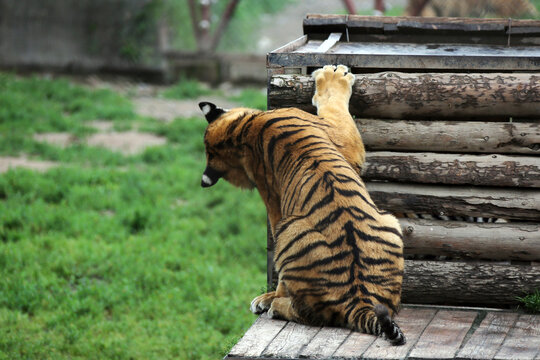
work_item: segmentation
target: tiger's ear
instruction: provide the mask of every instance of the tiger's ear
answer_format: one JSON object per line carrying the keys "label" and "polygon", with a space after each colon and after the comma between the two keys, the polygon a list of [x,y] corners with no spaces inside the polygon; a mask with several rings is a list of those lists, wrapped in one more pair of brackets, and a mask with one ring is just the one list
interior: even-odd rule
{"label": "tiger's ear", "polygon": [[221,108],[216,106],[215,104],[208,102],[201,102],[200,101],[199,106],[201,110],[205,116],[209,124],[210,123],[214,121],[218,118],[224,113],[226,112],[225,110]]}

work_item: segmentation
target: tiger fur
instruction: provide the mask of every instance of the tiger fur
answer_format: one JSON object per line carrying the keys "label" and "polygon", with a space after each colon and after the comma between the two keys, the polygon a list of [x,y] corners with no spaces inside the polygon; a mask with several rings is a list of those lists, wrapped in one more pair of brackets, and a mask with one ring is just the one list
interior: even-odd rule
{"label": "tiger fur", "polygon": [[268,312],[269,316],[311,325],[341,326],[376,335],[385,334],[393,345],[405,344],[405,337],[399,328],[391,319],[399,307],[404,260],[401,229],[396,218],[390,214],[379,210],[372,201],[359,174],[364,158],[364,149],[359,133],[348,111],[348,104],[354,79],[344,66],[327,66],[315,72],[316,92],[313,101],[318,109],[318,117],[295,108],[262,111],[244,108],[237,108],[226,111],[206,101],[199,104],[209,123],[204,136],[208,164],[200,181],[203,187],[213,186],[221,177],[240,188],[257,188],[266,206],[275,245],[274,261],[278,277],[277,290],[255,297],[250,306],[254,313]]}

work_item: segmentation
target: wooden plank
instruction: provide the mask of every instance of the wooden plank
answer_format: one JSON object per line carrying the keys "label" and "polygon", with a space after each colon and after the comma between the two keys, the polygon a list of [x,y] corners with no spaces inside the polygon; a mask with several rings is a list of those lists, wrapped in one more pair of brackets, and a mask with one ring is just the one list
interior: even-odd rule
{"label": "wooden plank", "polygon": [[444,186],[412,184],[367,182],[366,185],[372,199],[381,208],[394,213],[410,212],[424,214],[436,214],[450,216],[469,216],[492,217],[507,219],[540,220],[540,190],[534,189],[505,189],[481,187],[453,186]]}
{"label": "wooden plank", "polygon": [[300,37],[278,48],[272,51],[275,53],[286,53],[291,52],[303,45],[306,44],[307,40],[307,35],[304,35]]}
{"label": "wooden plank", "polygon": [[316,327],[303,325],[293,322],[289,322],[272,341],[262,353],[262,357],[288,359],[297,358],[300,352],[314,337],[320,330],[320,327]]}
{"label": "wooden plank", "polygon": [[520,315],[514,326],[509,333],[495,357],[495,359],[517,359],[522,360],[535,359],[536,355],[540,353],[540,315]]}
{"label": "wooden plank", "polygon": [[411,352],[409,358],[414,359],[452,359],[459,349],[464,338],[470,328],[478,313],[473,311],[460,311],[440,310],[426,328],[414,348]]}
{"label": "wooden plank", "polygon": [[[356,39],[350,34],[350,42],[338,42],[328,54],[320,54],[313,51],[322,43],[317,40],[310,40],[304,45],[289,53],[283,53],[269,52],[267,59],[268,66],[278,66],[293,67],[297,66],[314,67],[321,67],[329,63],[334,63],[347,65],[355,71],[365,73],[366,69],[375,70],[409,71],[413,69],[428,71],[450,71],[455,73],[482,72],[507,72],[511,71],[536,72],[540,69],[540,46],[531,46],[518,51],[505,45],[476,45],[444,44],[420,43],[415,36],[415,43],[405,42],[366,42],[364,38]],[[308,104],[301,102],[301,106],[306,109]],[[324,34],[324,40],[328,34]]]}
{"label": "wooden plank", "polygon": [[285,321],[270,319],[266,313],[260,315],[260,316],[240,340],[231,350],[226,359],[237,359],[254,358],[258,357],[277,335],[285,326],[287,322]]}
{"label": "wooden plank", "polygon": [[[365,75],[356,77],[349,107],[352,115],[356,116],[395,119],[446,119],[450,118],[503,119],[512,117],[537,119],[540,109],[540,75],[529,73],[472,73],[468,74],[446,73],[422,73],[385,72]],[[274,75],[269,83],[268,92],[268,108],[288,107],[293,106],[309,110],[313,107],[311,100],[314,90],[314,83],[310,76],[288,75]],[[540,47],[533,52],[537,57],[540,71]],[[400,61],[401,56],[386,54],[395,62]],[[332,52],[332,57],[340,51],[337,43]],[[469,57],[453,55],[452,59]],[[359,66],[348,62],[343,63],[349,66]],[[299,66],[316,66],[316,64],[296,65]],[[341,62],[333,58],[329,63]],[[310,54],[301,54],[304,59]],[[528,59],[533,55],[527,54]],[[360,55],[354,53],[355,58]],[[500,61],[502,57],[496,56]]]}
{"label": "wooden plank", "polygon": [[492,312],[488,312],[480,325],[466,343],[464,347],[458,353],[457,358],[470,359],[480,359],[484,360],[493,359],[508,333],[516,321],[519,314],[507,312],[500,312],[496,313]]}
{"label": "wooden plank", "polygon": [[376,337],[372,335],[356,332],[352,332],[343,343],[338,348],[333,355],[333,358],[339,359],[343,359],[360,358],[364,352],[376,339]]}
{"label": "wooden plank", "polygon": [[[404,16],[376,16],[354,15],[315,14],[307,14],[304,19],[304,24],[318,24],[323,25],[335,23],[360,23],[364,21],[375,22],[379,22],[383,24],[398,24],[399,22],[410,21],[427,24],[439,23],[444,24],[497,24],[508,25],[508,19],[494,18],[474,18],[452,17],[426,17]],[[530,20],[512,19],[512,27],[540,27],[540,20]]]}
{"label": "wooden plank", "polygon": [[540,155],[540,121],[521,123],[523,122],[485,122],[463,121],[415,121],[364,119],[356,119],[357,125],[367,149],[371,151],[384,150],[413,151],[479,153],[498,153],[533,154]]}
{"label": "wooden plank", "polygon": [[351,330],[347,329],[339,328],[324,327],[318,332],[312,340],[301,352],[299,356],[300,358],[319,359],[323,359],[331,357],[332,355],[351,333]]}
{"label": "wooden plank", "polygon": [[540,224],[528,223],[470,223],[462,221],[450,221],[414,219],[399,218],[404,237],[404,253],[408,255],[415,254],[424,255],[447,256],[454,258],[502,260],[536,261],[540,260]]}
{"label": "wooden plank", "polygon": [[422,309],[404,308],[399,313],[395,320],[405,334],[407,342],[404,346],[391,346],[388,341],[383,338],[378,338],[367,350],[362,356],[363,359],[405,359],[410,350],[411,350],[418,340],[423,331],[433,318],[437,310],[433,309]]}
{"label": "wooden plank", "polygon": [[364,166],[363,178],[367,180],[384,180],[406,182],[433,183],[460,185],[466,184],[475,185],[521,187],[540,187],[540,156],[479,155],[436,153],[381,152],[368,152],[366,158],[366,162]]}
{"label": "wooden plank", "polygon": [[331,33],[327,39],[316,49],[313,51],[316,53],[325,53],[335,45],[340,39],[343,33],[339,32],[337,33]]}
{"label": "wooden plank", "polygon": [[498,307],[518,305],[516,297],[533,292],[540,287],[540,266],[524,265],[490,262],[406,260],[402,289],[402,299],[403,303],[454,305]]}

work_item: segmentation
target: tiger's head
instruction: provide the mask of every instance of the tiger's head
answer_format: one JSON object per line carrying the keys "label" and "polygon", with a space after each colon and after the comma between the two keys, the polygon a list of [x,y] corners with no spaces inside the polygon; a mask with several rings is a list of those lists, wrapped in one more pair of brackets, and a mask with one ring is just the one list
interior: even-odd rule
{"label": "tiger's head", "polygon": [[243,117],[260,111],[244,108],[236,108],[228,110],[218,107],[214,104],[209,102],[202,102],[198,105],[208,121],[208,126],[205,132],[204,139],[207,162],[207,166],[202,175],[201,184],[202,187],[209,187],[215,185],[221,177],[235,186],[243,188],[254,188],[253,178],[247,173],[251,170],[246,166],[249,156],[245,147],[238,143],[237,128],[238,124]]}

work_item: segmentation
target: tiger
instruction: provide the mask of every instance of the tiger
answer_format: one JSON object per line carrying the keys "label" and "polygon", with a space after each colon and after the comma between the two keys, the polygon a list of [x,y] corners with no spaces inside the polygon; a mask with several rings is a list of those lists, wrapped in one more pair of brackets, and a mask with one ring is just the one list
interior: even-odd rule
{"label": "tiger", "polygon": [[365,156],[363,143],[348,109],[354,77],[345,66],[328,66],[313,72],[316,90],[313,99],[318,116],[293,108],[285,108],[266,111],[244,108],[223,109],[210,102],[200,102],[199,106],[208,122],[204,135],[206,166],[201,179],[201,187],[212,187],[222,178],[238,188],[257,189],[266,207],[274,244],[274,263],[278,276],[277,289],[253,298],[249,309],[256,314],[267,312],[270,317],[315,326],[337,326],[379,336],[383,335],[394,345],[402,345],[407,341],[401,329],[392,319],[399,309],[404,265],[402,233],[400,225],[394,216],[376,207],[359,175]]}

